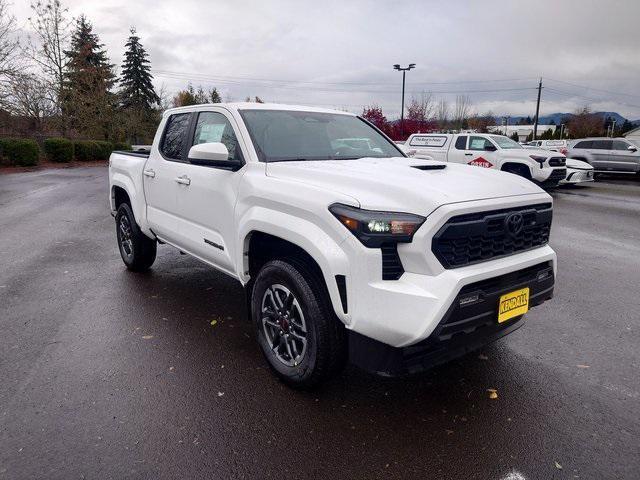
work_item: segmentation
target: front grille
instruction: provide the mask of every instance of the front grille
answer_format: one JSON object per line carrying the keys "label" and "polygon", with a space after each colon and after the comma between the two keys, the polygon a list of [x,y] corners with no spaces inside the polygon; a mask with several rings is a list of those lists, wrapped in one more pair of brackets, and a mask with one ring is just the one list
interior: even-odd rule
{"label": "front grille", "polygon": [[549,166],[554,167],[564,167],[566,164],[566,159],[563,157],[553,157],[549,159]]}
{"label": "front grille", "polygon": [[557,169],[554,169],[548,178],[544,183],[556,183],[566,178],[567,172],[566,168],[561,168]]}
{"label": "front grille", "polygon": [[[524,251],[544,245],[548,242],[552,218],[552,207],[550,203],[535,205],[510,209],[506,209],[455,216],[448,220],[440,229],[432,239],[432,251],[444,267],[448,269],[455,268],[486,261]],[[516,213],[522,215],[522,229],[516,233],[508,231],[506,219]]]}

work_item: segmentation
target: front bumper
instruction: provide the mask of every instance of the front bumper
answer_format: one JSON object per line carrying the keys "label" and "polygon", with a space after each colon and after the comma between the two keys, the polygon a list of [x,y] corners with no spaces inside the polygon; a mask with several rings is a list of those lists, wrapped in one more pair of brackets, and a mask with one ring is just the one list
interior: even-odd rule
{"label": "front bumper", "polygon": [[538,183],[543,187],[552,187],[557,186],[560,182],[566,178],[567,174],[567,169],[563,167],[561,168],[554,168],[546,179]]}
{"label": "front bumper", "polygon": [[568,171],[566,179],[560,181],[560,184],[575,184],[589,182],[594,182],[594,174],[593,170],[581,170],[568,168]]}
{"label": "front bumper", "polygon": [[415,344],[405,347],[394,347],[352,331],[349,332],[349,356],[352,363],[368,371],[387,376],[395,376],[420,372],[453,359],[485,345],[519,328],[524,322],[524,316],[517,317],[500,324],[497,321],[500,295],[528,286],[530,290],[529,309],[553,297],[555,276],[553,261],[545,261],[517,271],[469,284],[463,287],[454,298],[442,319],[427,338]]}

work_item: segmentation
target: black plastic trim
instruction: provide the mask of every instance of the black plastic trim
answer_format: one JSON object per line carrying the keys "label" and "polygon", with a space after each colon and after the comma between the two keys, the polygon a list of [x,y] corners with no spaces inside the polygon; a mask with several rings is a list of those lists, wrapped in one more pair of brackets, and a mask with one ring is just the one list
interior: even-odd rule
{"label": "black plastic trim", "polygon": [[336,275],[335,278],[340,298],[343,311],[346,315],[348,312],[348,303],[347,299],[346,278],[344,275]]}
{"label": "black plastic trim", "polygon": [[385,243],[380,246],[382,258],[382,280],[397,280],[404,274],[404,269],[400,258],[398,254],[396,243]]}

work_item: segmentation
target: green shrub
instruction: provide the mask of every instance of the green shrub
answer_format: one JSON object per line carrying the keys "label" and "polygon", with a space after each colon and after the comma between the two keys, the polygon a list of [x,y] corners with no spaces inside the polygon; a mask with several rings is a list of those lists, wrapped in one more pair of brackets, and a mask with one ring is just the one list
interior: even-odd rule
{"label": "green shrub", "polygon": [[0,156],[8,160],[10,165],[21,166],[32,166],[37,165],[39,161],[40,151],[36,141],[28,139],[17,139],[10,138],[0,140]]}
{"label": "green shrub", "polygon": [[126,151],[130,151],[133,149],[132,148],[131,144],[124,142],[117,142],[115,143],[114,144],[114,150]]}
{"label": "green shrub", "polygon": [[114,149],[113,143],[106,141],[95,141],[96,147],[96,155],[95,160],[108,160],[111,153]]}
{"label": "green shrub", "polygon": [[58,163],[66,163],[72,161],[74,154],[74,146],[72,141],[62,138],[52,138],[44,141],[44,150],[47,160]]}
{"label": "green shrub", "polygon": [[74,141],[74,155],[77,161],[87,161],[94,160],[95,158],[97,147],[93,141]]}
{"label": "green shrub", "polygon": [[91,140],[87,141],[78,141],[74,142],[75,158],[80,161],[103,160],[107,160],[114,149],[114,145],[110,142],[102,141],[94,141]]}

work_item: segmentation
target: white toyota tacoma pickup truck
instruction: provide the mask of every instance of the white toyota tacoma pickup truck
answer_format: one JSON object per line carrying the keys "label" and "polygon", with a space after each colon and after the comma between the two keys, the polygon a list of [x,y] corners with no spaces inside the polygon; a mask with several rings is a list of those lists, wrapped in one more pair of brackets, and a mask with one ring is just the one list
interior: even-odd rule
{"label": "white toyota tacoma pickup truck", "polygon": [[480,167],[504,171],[519,175],[535,182],[544,187],[554,187],[567,176],[566,158],[563,154],[539,148],[524,148],[520,144],[505,136],[499,135],[476,133],[448,134],[437,134],[412,134],[405,143],[405,150],[417,158],[430,158],[443,161],[459,163]]}
{"label": "white toyota tacoma pickup truck", "polygon": [[305,107],[249,103],[200,105],[165,111],[149,154],[114,151],[109,162],[110,200],[121,256],[128,269],[142,272],[154,263],[157,244],[169,244],[238,280],[246,289],[250,315],[260,347],[273,371],[288,384],[309,387],[336,373],[347,360],[367,370],[385,375],[398,375],[420,371],[466,353],[522,326],[524,313],[553,296],[557,257],[548,244],[552,215],[552,198],[529,180],[498,171],[406,157],[392,141],[365,120],[350,113]]}

